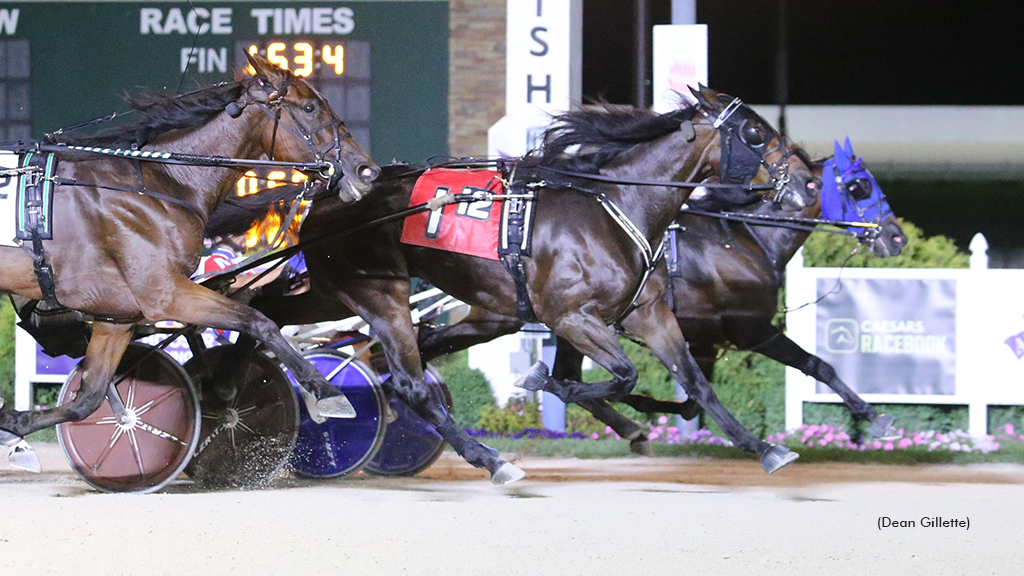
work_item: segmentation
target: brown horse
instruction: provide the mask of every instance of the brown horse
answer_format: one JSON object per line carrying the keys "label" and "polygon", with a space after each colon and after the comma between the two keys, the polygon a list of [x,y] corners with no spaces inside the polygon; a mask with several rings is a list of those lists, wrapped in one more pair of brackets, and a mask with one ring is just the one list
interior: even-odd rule
{"label": "brown horse", "polygon": [[[772,176],[784,175],[789,166],[780,138],[764,120],[730,97],[705,89],[696,94],[700,105],[664,115],[634,110],[577,111],[563,115],[546,139],[543,155],[525,158],[516,168],[511,190],[537,189],[532,256],[522,259],[529,299],[537,317],[612,373],[613,381],[591,384],[553,382],[543,373],[542,382],[570,388],[570,400],[628,394],[638,373],[620,347],[611,324],[618,323],[647,342],[678,381],[734,436],[737,444],[760,455],[765,470],[772,471],[794,459],[796,454],[756,439],[723,408],[702,377],[664,300],[643,295],[634,303],[647,264],[641,242],[622,231],[627,227],[655,247],[692,189],[657,185],[669,181],[698,182],[718,173],[726,157],[734,168],[748,172],[737,180],[746,181],[764,165]],[[499,261],[400,244],[401,223],[388,223],[355,237],[331,242],[309,242],[355,223],[406,209],[417,174],[399,166],[385,170],[371,195],[351,211],[339,211],[337,201],[315,204],[300,234],[310,275],[311,291],[297,296],[256,298],[251,303],[279,323],[298,324],[345,317],[355,312],[370,324],[382,342],[392,375],[388,385],[474,466],[487,468],[496,484],[517,479],[521,474],[459,428],[442,407],[427,402],[415,332],[408,310],[409,275],[418,275],[460,300],[504,316],[515,317],[520,306],[514,279]],[[581,152],[568,160],[562,153],[578,144]],[[612,218],[616,207],[629,224]],[[594,180],[606,177],[626,185]]]}
{"label": "brown horse", "polygon": [[[841,397],[854,416],[870,423],[869,434],[886,440],[897,435],[892,416],[878,412],[845,384],[830,364],[804,350],[771,322],[777,314],[778,295],[783,286],[785,266],[807,238],[809,231],[799,226],[752,226],[745,222],[727,221],[683,211],[680,215],[672,237],[678,257],[671,265],[671,273],[666,275],[677,321],[690,342],[690,349],[706,377],[710,380],[719,349],[734,348],[753,351],[792,367],[826,384]],[[848,185],[855,180],[851,176],[843,186],[832,186],[840,172],[819,161],[812,164],[816,176],[821,177],[823,170],[828,172],[823,192],[809,194],[793,203],[793,208],[768,200],[742,210],[745,214],[813,218],[821,216],[823,198],[842,197],[845,204],[865,207],[876,203],[884,207],[870,219],[880,227],[868,242],[876,257],[897,256],[906,245],[906,238],[876,182],[862,198],[851,195]],[[623,437],[632,439],[635,451],[646,451],[644,435],[638,425],[602,402],[583,405]],[[635,398],[628,404],[642,411],[693,414],[693,400],[682,404]],[[559,346],[555,370],[571,376],[578,373],[582,357],[570,347]],[[852,152],[836,144],[836,158],[848,157],[847,166],[856,162]],[[866,167],[859,178],[874,182]],[[428,359],[434,354],[428,347],[420,352]]]}
{"label": "brown horse", "polygon": [[[53,181],[52,239],[41,240],[42,253],[33,255],[30,246],[0,248],[0,291],[39,300],[46,296],[36,269],[41,255],[52,270],[53,292],[49,299],[93,317],[92,335],[85,354],[82,389],[71,402],[50,410],[19,412],[6,407],[0,410],[0,429],[21,436],[62,422],[80,421],[99,408],[137,322],[168,320],[239,331],[263,342],[307,386],[322,398],[317,404],[322,415],[351,416],[351,406],[320,374],[289,346],[272,321],[260,313],[189,280],[199,261],[208,217],[233,189],[241,173],[264,156],[305,168],[312,177],[337,185],[339,205],[355,201],[368,191],[379,169],[354,141],[330,106],[308,83],[258,57],[249,58],[256,76],[175,97],[153,96],[133,103],[145,119],[131,130],[41,147],[56,151],[59,161]],[[136,159],[153,151],[166,152],[177,164]],[[114,153],[72,150],[73,145],[124,149]],[[117,413],[125,414],[115,389],[108,395]]]}

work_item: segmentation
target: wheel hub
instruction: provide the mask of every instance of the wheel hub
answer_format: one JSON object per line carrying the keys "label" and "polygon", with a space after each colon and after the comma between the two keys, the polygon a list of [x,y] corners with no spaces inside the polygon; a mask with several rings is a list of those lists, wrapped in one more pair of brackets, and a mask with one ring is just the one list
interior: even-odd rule
{"label": "wheel hub", "polygon": [[237,410],[233,408],[228,408],[223,411],[222,417],[222,421],[226,428],[235,428],[240,422],[240,418]]}
{"label": "wheel hub", "polygon": [[118,418],[117,425],[123,431],[133,430],[136,426],[138,422],[138,417],[135,408],[125,407],[124,413]]}

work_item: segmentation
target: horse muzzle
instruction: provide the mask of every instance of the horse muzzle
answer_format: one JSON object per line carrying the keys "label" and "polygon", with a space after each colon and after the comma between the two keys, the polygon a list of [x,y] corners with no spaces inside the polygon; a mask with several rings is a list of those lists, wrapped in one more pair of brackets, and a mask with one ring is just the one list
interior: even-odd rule
{"label": "horse muzzle", "polygon": [[880,223],[880,233],[871,243],[871,248],[874,254],[879,257],[894,257],[899,255],[906,245],[907,239],[902,229],[894,217],[890,215]]}
{"label": "horse muzzle", "polygon": [[354,202],[359,200],[372,189],[372,183],[380,175],[380,169],[374,162],[363,162],[353,165],[343,162],[331,165],[332,172],[327,179],[330,189],[336,189],[342,202]]}

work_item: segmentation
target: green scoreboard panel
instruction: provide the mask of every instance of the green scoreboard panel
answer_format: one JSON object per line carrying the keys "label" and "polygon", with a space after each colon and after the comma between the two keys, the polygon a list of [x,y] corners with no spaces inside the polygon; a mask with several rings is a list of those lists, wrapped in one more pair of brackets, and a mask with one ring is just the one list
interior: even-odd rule
{"label": "green scoreboard panel", "polygon": [[103,2],[17,1],[0,3],[0,142],[39,139],[44,133],[126,109],[121,95],[141,88],[183,92],[248,74],[245,52],[257,53],[307,79],[322,92],[361,144],[382,163],[395,158],[416,163],[447,152],[448,110],[448,1],[427,0],[320,2],[205,2],[183,2]]}

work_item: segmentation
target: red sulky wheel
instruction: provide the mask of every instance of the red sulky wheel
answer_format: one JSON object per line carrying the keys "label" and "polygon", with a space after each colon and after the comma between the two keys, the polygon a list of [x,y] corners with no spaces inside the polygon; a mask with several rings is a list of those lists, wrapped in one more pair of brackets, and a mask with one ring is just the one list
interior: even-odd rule
{"label": "red sulky wheel", "polygon": [[[157,491],[178,477],[189,461],[199,437],[199,399],[190,379],[182,367],[164,351],[141,343],[130,343],[116,372],[115,381],[120,380],[116,387],[127,411],[127,421],[119,424],[107,399],[98,410],[83,421],[63,423],[57,426],[59,443],[72,467],[88,484],[103,491],[145,493]],[[81,385],[81,363],[68,377],[60,392],[59,403],[72,399]]]}
{"label": "red sulky wheel", "polygon": [[210,486],[257,486],[266,482],[284,463],[294,448],[299,429],[299,404],[290,381],[275,361],[261,353],[244,346],[230,345],[211,348],[202,353],[215,378],[231,378],[237,389],[232,400],[226,402],[217,396],[212,378],[202,379],[195,375],[200,368],[196,358],[185,366],[202,385],[202,423],[200,441],[185,473],[197,481]]}

